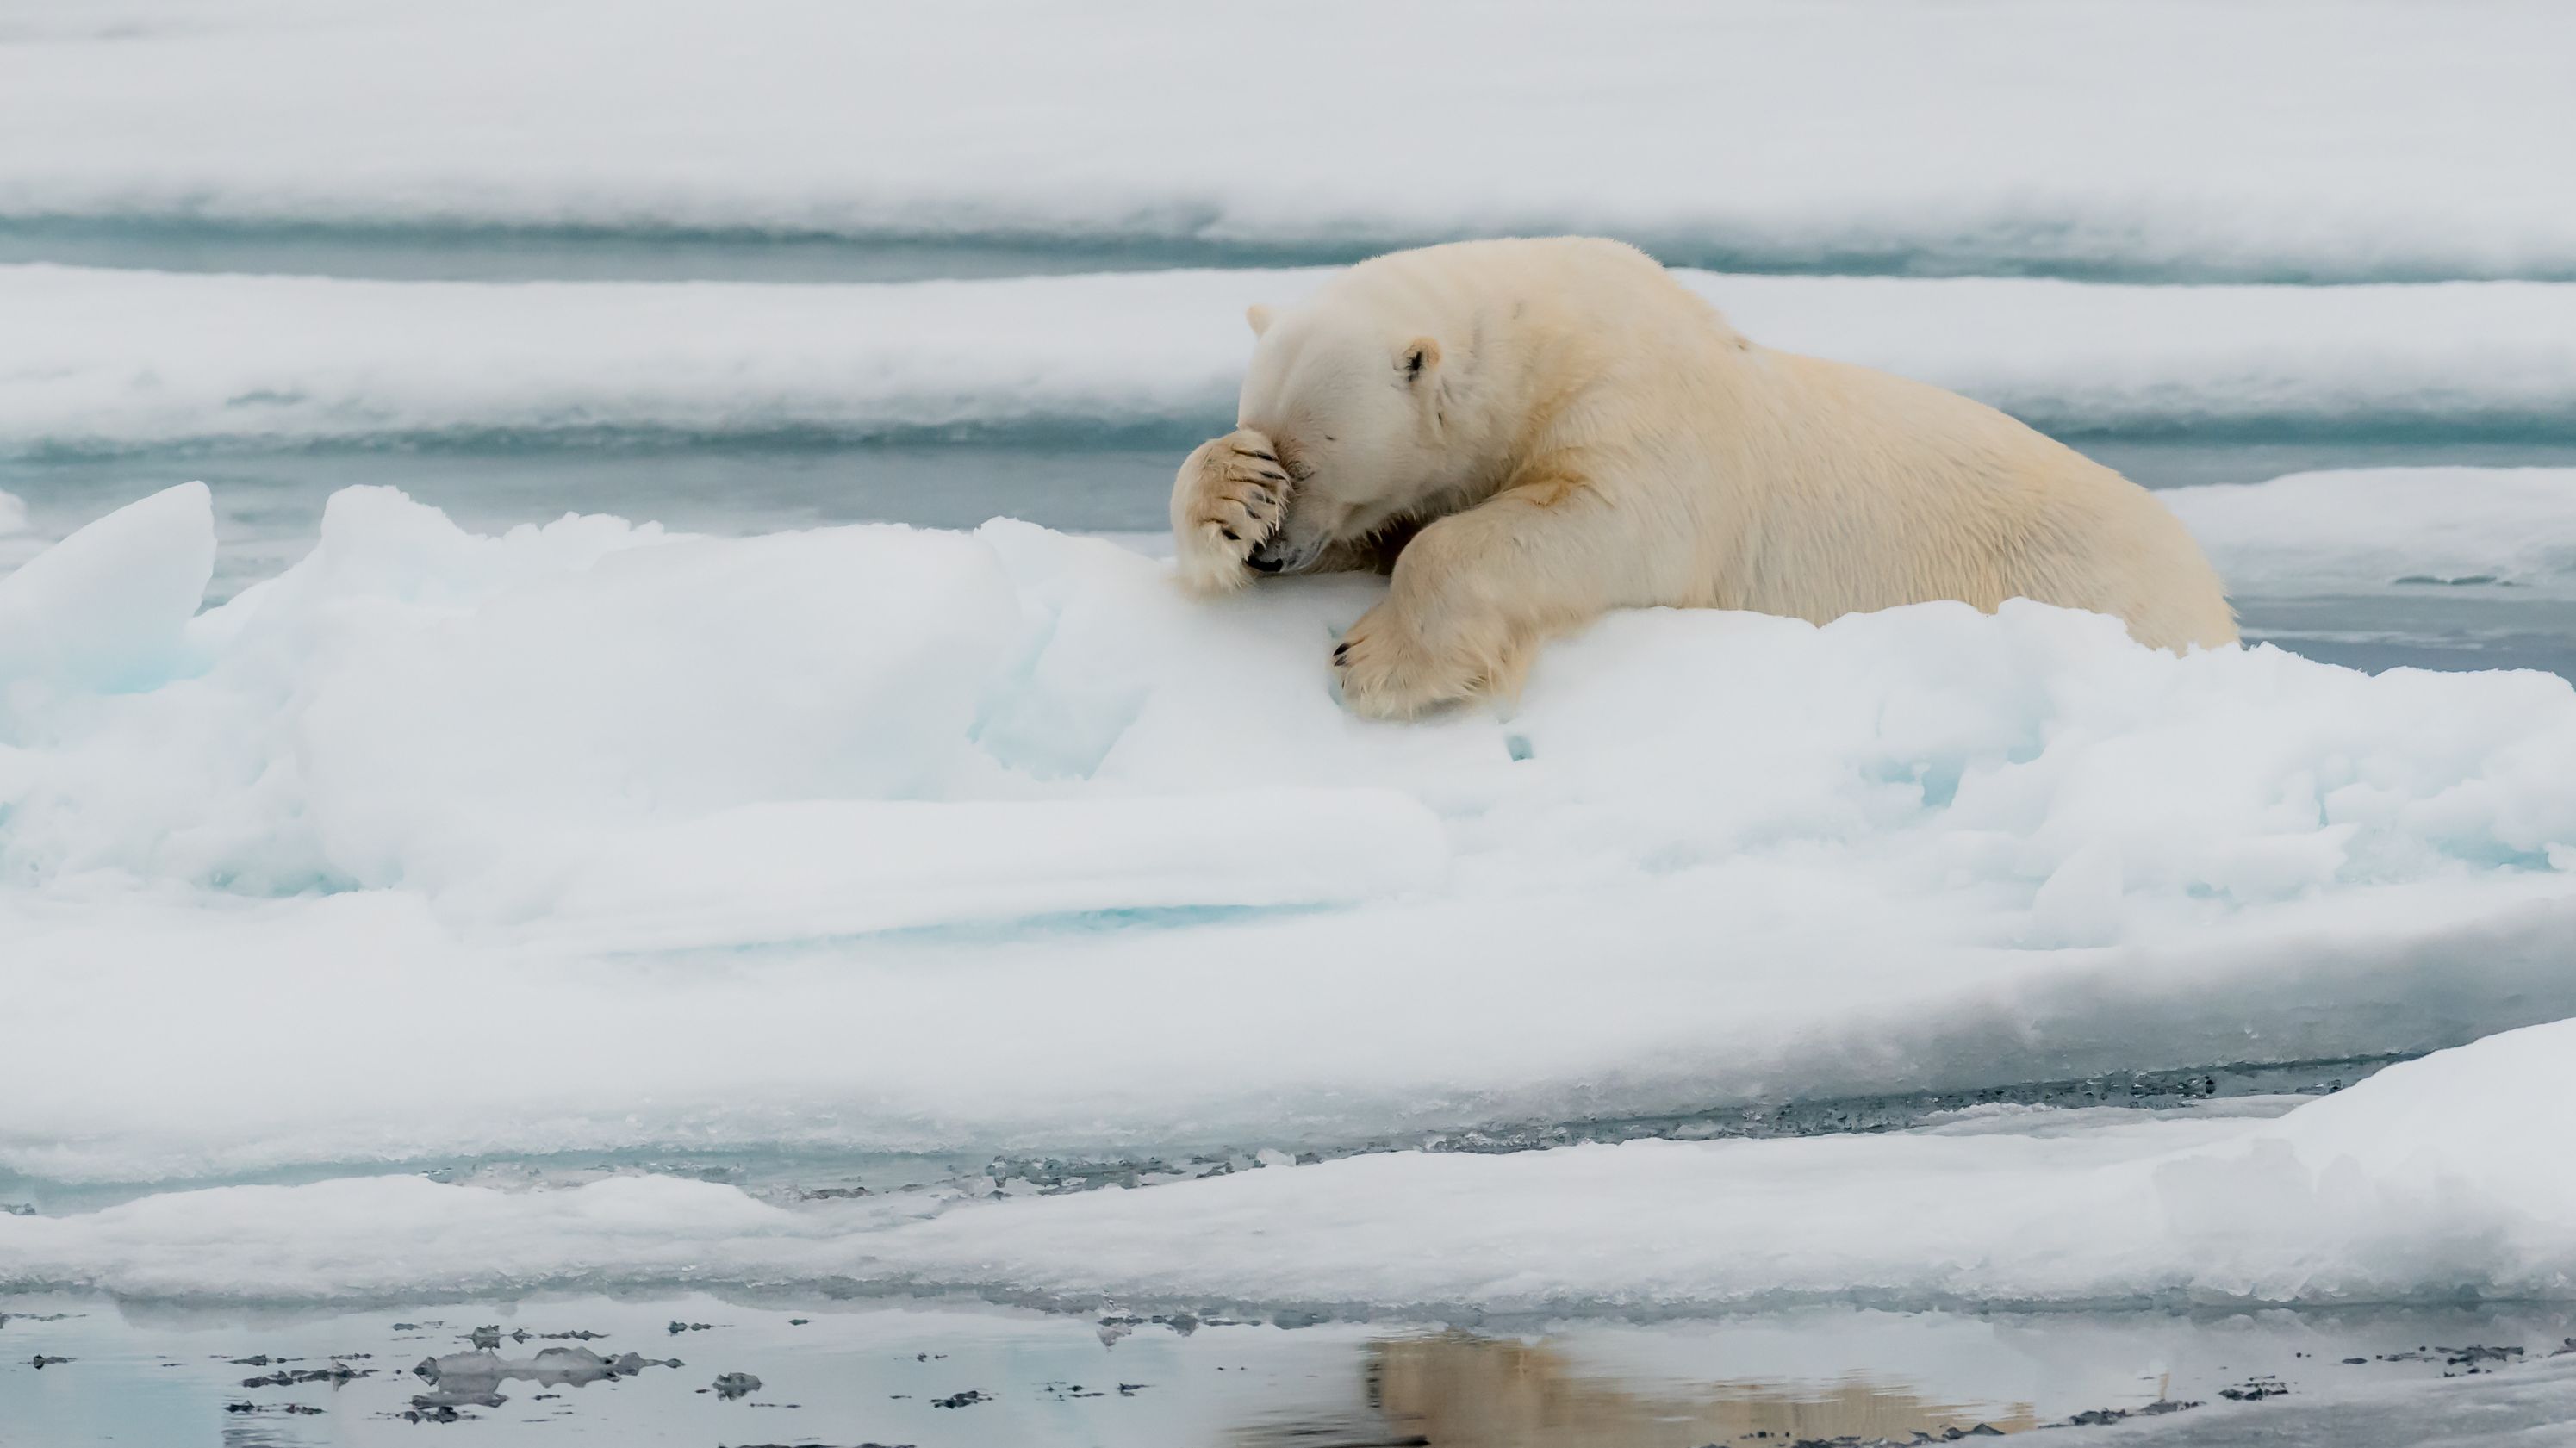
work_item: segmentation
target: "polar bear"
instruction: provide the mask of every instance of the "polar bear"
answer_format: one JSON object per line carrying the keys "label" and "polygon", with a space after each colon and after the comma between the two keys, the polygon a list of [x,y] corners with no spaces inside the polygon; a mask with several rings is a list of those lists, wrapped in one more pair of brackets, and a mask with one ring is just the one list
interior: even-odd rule
{"label": "polar bear", "polygon": [[1265,576],[1370,568],[1391,572],[1390,592],[1346,633],[1333,655],[1344,702],[1363,715],[1403,719],[1452,701],[1515,691],[1537,645],[1622,606],[1747,609],[1823,622],[1847,613],[1949,598],[1991,611],[2013,596],[2118,616],[2140,643],[2172,650],[2231,643],[2237,632],[2218,577],[2178,519],[2143,488],[1989,407],[1921,382],[1757,346],[1642,252],[1613,240],[1556,238],[1464,242],[1384,255],[1349,269],[1292,310],[1249,309],[1256,340],[1233,431],[1199,446],[1180,467],[1171,504],[1179,576],[1199,593],[1227,592]]}

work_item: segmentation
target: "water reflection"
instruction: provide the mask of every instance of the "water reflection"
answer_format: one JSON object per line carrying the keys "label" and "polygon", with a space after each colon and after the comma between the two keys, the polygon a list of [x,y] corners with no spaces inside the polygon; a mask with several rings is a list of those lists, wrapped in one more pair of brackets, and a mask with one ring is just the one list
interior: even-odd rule
{"label": "water reflection", "polygon": [[[1571,1318],[1511,1336],[1208,1310],[1158,1323],[1131,1313],[1055,1315],[960,1300],[844,1301],[799,1292],[783,1296],[572,1296],[348,1309],[302,1309],[1,1295],[11,1356],[0,1359],[0,1445],[212,1444],[235,1448],[444,1442],[461,1434],[480,1448],[706,1448],[712,1444],[907,1444],[927,1448],[1789,1448],[1937,1442],[2123,1419],[2122,1442],[2238,1444],[2249,1422],[2284,1425],[2269,1441],[2391,1448],[2428,1441],[2537,1443],[2464,1430],[2471,1413],[2508,1428],[2576,1422],[2576,1323],[2567,1311],[2480,1307],[2351,1312],[1961,1314],[1838,1308],[1649,1322]],[[71,1361],[35,1370],[36,1353]]]}
{"label": "water reflection", "polygon": [[1937,1440],[2015,1433],[2042,1425],[2031,1403],[1978,1406],[1942,1401],[1908,1385],[1853,1371],[1828,1382],[1790,1383],[1721,1378],[1698,1383],[1624,1379],[1588,1371],[1550,1343],[1452,1333],[1378,1341],[1368,1347],[1365,1374],[1368,1413],[1339,1419],[1302,1417],[1264,1422],[1238,1436],[1239,1448],[1373,1448],[1377,1445],[1419,1445],[1424,1448],[1670,1448]]}

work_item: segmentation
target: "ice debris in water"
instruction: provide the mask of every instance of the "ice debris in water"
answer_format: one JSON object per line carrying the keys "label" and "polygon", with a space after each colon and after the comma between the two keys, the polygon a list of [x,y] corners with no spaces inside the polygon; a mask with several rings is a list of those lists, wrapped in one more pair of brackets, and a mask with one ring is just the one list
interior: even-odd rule
{"label": "ice debris in water", "polygon": [[582,1346],[545,1348],[526,1359],[507,1359],[486,1348],[423,1359],[413,1370],[432,1390],[411,1398],[415,1410],[468,1406],[498,1406],[507,1399],[498,1389],[504,1380],[521,1379],[546,1387],[580,1386],[634,1376],[651,1366],[681,1367],[680,1359],[647,1359],[632,1351],[610,1359]]}

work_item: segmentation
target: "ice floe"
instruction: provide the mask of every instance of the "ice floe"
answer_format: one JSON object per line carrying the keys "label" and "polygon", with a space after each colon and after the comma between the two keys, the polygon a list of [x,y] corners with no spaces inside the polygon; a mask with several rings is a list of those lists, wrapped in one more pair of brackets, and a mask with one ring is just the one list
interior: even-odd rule
{"label": "ice floe", "polygon": [[[1223,426],[1250,346],[1241,319],[1247,302],[1293,300],[1329,271],[1196,271],[882,284],[388,282],[288,276],[194,275],[17,264],[0,267],[0,310],[12,318],[10,365],[0,369],[0,448],[113,449],[215,441],[313,442],[456,435],[566,436],[607,431],[903,437],[966,431],[1076,436]],[[2020,278],[1777,277],[1685,272],[1682,277],[1763,344],[1871,365],[1949,386],[2057,432],[2439,427],[2456,436],[2490,429],[2564,431],[2576,401],[2576,284],[2518,282],[2335,286],[2116,286]]]}
{"label": "ice floe", "polygon": [[2238,593],[2343,595],[2419,589],[2476,590],[2505,597],[2576,598],[2576,468],[2389,468],[2297,474],[2254,485],[2175,488],[2159,493],[2189,526]]}
{"label": "ice floe", "polygon": [[1389,1152],[1164,1186],[985,1202],[897,1197],[790,1207],[760,1202],[729,1186],[669,1177],[618,1177],[560,1191],[513,1192],[395,1177],[174,1192],[71,1217],[0,1218],[0,1287],[96,1287],[124,1294],[331,1298],[621,1284],[802,1284],[848,1294],[965,1288],[1066,1304],[1122,1303],[1137,1309],[1242,1302],[1321,1312],[1662,1313],[1833,1300],[1894,1306],[2381,1303],[2486,1296],[2559,1301],[2576,1294],[2576,1173],[2559,1150],[2565,1064],[2576,1023],[2511,1032],[2407,1064],[2273,1118],[2095,1111],[2067,1130],[1948,1129],[1766,1141],[1646,1141],[1512,1154]]}
{"label": "ice floe", "polygon": [[1329,643],[1376,595],[1366,579],[1297,580],[1213,605],[1184,598],[1153,559],[1006,520],[967,534],[870,525],[727,541],[593,516],[481,538],[385,488],[340,493],[302,564],[190,619],[211,546],[202,488],[128,507],[0,583],[14,645],[0,657],[0,976],[30,1034],[0,1060],[0,1168],[60,1180],[138,1180],[349,1160],[776,1145],[867,1151],[1299,1145],[1469,1124],[2427,1050],[2575,1012],[2576,689],[2541,673],[2363,675],[2260,647],[2174,657],[2132,647],[2111,620],[2016,603],[1993,618],[1945,604],[1812,624],[1725,613],[1625,613],[1549,650],[1518,703],[1405,728],[1356,721],[1330,695]]}
{"label": "ice floe", "polygon": [[27,19],[0,38],[0,134],[44,138],[0,153],[0,218],[127,225],[182,256],[207,227],[341,228],[358,242],[410,225],[727,236],[812,235],[1256,256],[1498,232],[1607,231],[1668,245],[1678,260],[1772,268],[1972,270],[2288,279],[2576,275],[2576,202],[2545,184],[2576,121],[2559,61],[2576,43],[2562,5],[2486,5],[2472,26],[2439,9],[2306,3],[2240,8],[2189,27],[2152,2],[2066,8],[2015,2],[1851,13],[1779,0],[1754,5],[1478,6],[1139,6],[1081,14],[1029,3],[891,7],[783,0],[748,10],[659,13],[648,26],[598,1],[542,9],[484,1],[423,12],[397,7],[120,5],[70,22]]}

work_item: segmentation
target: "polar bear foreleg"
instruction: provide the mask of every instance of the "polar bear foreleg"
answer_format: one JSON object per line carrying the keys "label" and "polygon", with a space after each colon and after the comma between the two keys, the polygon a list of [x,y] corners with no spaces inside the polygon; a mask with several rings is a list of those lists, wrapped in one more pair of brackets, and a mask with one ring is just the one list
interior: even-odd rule
{"label": "polar bear foreleg", "polygon": [[1258,576],[1247,560],[1282,523],[1292,485],[1270,438],[1254,429],[1240,429],[1202,444],[1190,454],[1177,472],[1171,506],[1176,570],[1185,587],[1206,595],[1226,593],[1249,584]]}
{"label": "polar bear foreleg", "polygon": [[1629,521],[1580,479],[1558,472],[1539,484],[1510,487],[1491,500],[1431,523],[1412,539],[1395,562],[1388,596],[1351,626],[1335,652],[1334,664],[1345,704],[1356,712],[1378,718],[1408,719],[1445,703],[1516,692],[1537,645],[1651,591],[1651,581],[1638,577],[1643,551]]}

